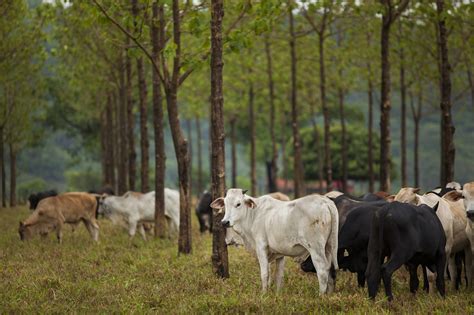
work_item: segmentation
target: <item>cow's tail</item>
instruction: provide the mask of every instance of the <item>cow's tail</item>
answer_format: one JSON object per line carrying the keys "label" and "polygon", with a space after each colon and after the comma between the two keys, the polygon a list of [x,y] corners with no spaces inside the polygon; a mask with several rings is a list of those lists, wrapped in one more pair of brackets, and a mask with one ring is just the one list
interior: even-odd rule
{"label": "cow's tail", "polygon": [[381,217],[384,215],[380,212],[383,208],[375,211],[373,215],[369,240],[368,247],[368,262],[366,272],[366,276],[367,280],[369,297],[373,299],[377,292],[381,277],[381,265],[383,261],[383,227],[384,223]]}
{"label": "cow's tail", "polygon": [[330,235],[331,257],[331,261],[334,268],[336,271],[338,268],[337,256],[338,248],[338,235],[339,217],[337,209],[333,201],[330,201],[326,204],[328,204],[330,212],[331,218],[331,231]]}

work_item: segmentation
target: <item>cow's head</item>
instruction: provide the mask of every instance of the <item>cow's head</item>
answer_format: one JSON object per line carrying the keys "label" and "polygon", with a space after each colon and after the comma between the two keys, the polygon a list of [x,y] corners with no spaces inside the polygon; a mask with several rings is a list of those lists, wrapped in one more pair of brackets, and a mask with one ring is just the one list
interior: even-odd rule
{"label": "cow's head", "polygon": [[20,221],[19,224],[19,229],[18,231],[20,236],[20,240],[27,240],[33,237],[33,231],[31,226],[24,223]]}
{"label": "cow's head", "polygon": [[398,201],[399,202],[412,204],[416,205],[418,202],[418,198],[417,194],[420,190],[420,188],[415,188],[407,187],[405,188],[401,188],[399,192],[395,195],[394,201]]}
{"label": "cow's head", "polygon": [[474,182],[472,182],[464,184],[462,191],[462,195],[464,199],[464,204],[466,211],[467,217],[472,221],[474,221]]}
{"label": "cow's head", "polygon": [[247,190],[237,189],[233,188],[228,190],[225,197],[218,198],[211,203],[211,208],[220,210],[219,213],[225,209],[225,213],[224,218],[220,221],[225,228],[234,226],[238,222],[242,220],[246,215],[248,210],[257,207],[253,199],[245,194]]}
{"label": "cow's head", "polygon": [[30,211],[31,210],[34,210],[39,202],[37,194],[32,193],[28,198],[29,206]]}
{"label": "cow's head", "polygon": [[107,197],[110,195],[106,194],[102,194],[99,198],[98,196],[98,205],[97,214],[100,215],[104,215],[107,211],[107,201],[106,203]]}
{"label": "cow's head", "polygon": [[461,190],[462,188],[460,183],[453,181],[448,183],[447,183],[445,187],[447,188],[451,188],[457,190]]}

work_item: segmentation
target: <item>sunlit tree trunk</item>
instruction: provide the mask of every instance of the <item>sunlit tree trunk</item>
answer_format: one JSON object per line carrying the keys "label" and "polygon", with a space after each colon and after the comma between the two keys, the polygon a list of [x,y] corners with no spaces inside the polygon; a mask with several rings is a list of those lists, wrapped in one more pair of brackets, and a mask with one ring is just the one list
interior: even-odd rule
{"label": "sunlit tree trunk", "polygon": [[[224,118],[223,79],[222,71],[223,69],[222,50],[222,22],[224,14],[223,0],[211,0],[211,145],[211,154],[212,158],[211,169],[211,182],[213,199],[223,197],[225,192],[225,141]],[[227,246],[225,242],[225,229],[220,223],[224,214],[214,211],[213,216],[213,238],[212,261],[213,270],[216,275],[221,278],[229,278],[229,273]]]}

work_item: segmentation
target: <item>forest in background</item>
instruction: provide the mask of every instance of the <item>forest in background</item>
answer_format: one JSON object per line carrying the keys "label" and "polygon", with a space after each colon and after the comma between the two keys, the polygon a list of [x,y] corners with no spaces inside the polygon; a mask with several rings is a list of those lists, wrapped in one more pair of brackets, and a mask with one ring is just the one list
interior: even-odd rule
{"label": "forest in background", "polygon": [[[101,137],[104,132],[104,114],[108,99],[115,104],[120,99],[120,57],[131,64],[123,85],[126,99],[131,100],[136,171],[136,190],[141,189],[140,92],[135,60],[141,57],[146,85],[147,131],[151,143],[153,138],[152,97],[152,68],[139,48],[110,23],[92,2],[74,1],[65,6],[59,1],[53,5],[32,1],[5,1],[0,7],[2,30],[7,40],[1,43],[0,79],[5,165],[10,166],[10,143],[17,158],[16,169],[18,197],[23,200],[30,191],[52,188],[62,191],[95,189],[104,183]],[[372,85],[374,178],[378,178],[380,97],[380,3],[368,1],[361,4],[354,2],[322,1],[315,4],[300,4],[293,9],[299,117],[306,182],[319,180],[323,153],[324,116],[321,102],[319,34],[315,29],[327,23],[324,37],[326,100],[331,132],[332,169],[335,181],[342,179],[341,98],[347,132],[348,179],[364,184],[355,187],[361,193],[368,190],[368,80]],[[291,37],[285,1],[236,1],[225,4],[227,32],[224,49],[224,80],[227,186],[233,186],[231,142],[234,138],[237,147],[236,186],[251,188],[253,176],[258,195],[268,191],[266,162],[271,160],[272,151],[268,70],[268,55],[272,61],[273,99],[276,125],[278,178],[293,178],[291,114],[291,59],[289,41]],[[420,107],[419,186],[426,190],[440,184],[440,120],[435,7],[432,1],[413,1],[392,27],[390,52],[392,89],[391,134],[393,192],[401,186],[401,94],[404,89],[406,128],[406,183],[414,187],[414,128],[412,108]],[[182,3],[188,9],[182,16],[183,70],[193,70],[179,88],[178,101],[182,128],[191,145],[193,192],[209,187],[209,96],[210,90],[208,49],[210,44],[209,13],[206,0],[195,4]],[[456,153],[454,180],[468,182],[474,172],[474,150],[472,143],[474,132],[474,111],[472,65],[474,53],[472,3],[464,1],[449,1],[447,18],[451,69],[454,134]],[[149,16],[141,15],[134,20],[129,1],[99,1],[108,11],[147,45],[151,45],[147,37],[150,32]],[[165,186],[178,187],[177,165],[168,120],[164,119],[166,163]],[[154,146],[149,144],[149,187],[154,187]],[[169,42],[162,53],[167,58],[174,58],[175,47]],[[141,10],[150,10],[152,1],[137,1]],[[252,152],[251,125],[255,127],[255,148]],[[250,103],[254,107],[252,125],[249,110]],[[402,67],[405,75],[403,90],[400,75]],[[5,177],[9,182],[11,171],[7,166]],[[9,50],[16,47],[15,55],[9,56]],[[201,142],[197,141],[199,123]],[[251,176],[252,164],[256,175]]]}

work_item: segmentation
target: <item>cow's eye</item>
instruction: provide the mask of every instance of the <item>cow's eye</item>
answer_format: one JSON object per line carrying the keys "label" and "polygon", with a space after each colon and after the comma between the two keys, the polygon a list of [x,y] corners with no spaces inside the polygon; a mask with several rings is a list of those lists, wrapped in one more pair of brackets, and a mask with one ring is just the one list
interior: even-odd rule
{"label": "cow's eye", "polygon": [[237,203],[236,206],[238,209],[241,205],[241,203]]}

